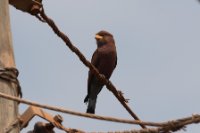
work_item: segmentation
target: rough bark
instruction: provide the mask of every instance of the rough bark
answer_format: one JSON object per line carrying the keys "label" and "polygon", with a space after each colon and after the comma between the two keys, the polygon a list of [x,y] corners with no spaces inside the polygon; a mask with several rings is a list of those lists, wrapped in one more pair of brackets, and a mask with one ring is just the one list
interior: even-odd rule
{"label": "rough bark", "polygon": [[[8,0],[0,0],[0,68],[11,67],[15,67],[14,57],[13,50],[11,32],[10,26],[9,9],[9,5]],[[0,133],[4,133],[5,128],[9,126],[12,122],[16,120],[18,113],[18,103],[13,101],[0,98]],[[14,96],[18,96],[16,86],[14,84],[1,79],[0,80],[0,92],[8,94]],[[19,126],[17,126],[17,127],[10,131],[10,133],[19,133]]]}

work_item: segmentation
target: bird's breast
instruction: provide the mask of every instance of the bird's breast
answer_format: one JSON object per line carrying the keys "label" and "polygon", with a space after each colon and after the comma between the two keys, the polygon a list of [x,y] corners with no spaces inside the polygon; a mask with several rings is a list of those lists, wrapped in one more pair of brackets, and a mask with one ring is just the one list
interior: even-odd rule
{"label": "bird's breast", "polygon": [[102,57],[99,63],[98,69],[100,73],[104,74],[106,77],[107,78],[109,79],[115,67],[116,57],[116,53],[114,52],[108,52],[110,53],[102,54]]}

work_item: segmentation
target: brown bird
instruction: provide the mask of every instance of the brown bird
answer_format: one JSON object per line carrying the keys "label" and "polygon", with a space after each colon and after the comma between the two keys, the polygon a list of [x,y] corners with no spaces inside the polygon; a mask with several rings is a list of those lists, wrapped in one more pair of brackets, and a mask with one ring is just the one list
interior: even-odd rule
{"label": "brown bird", "polygon": [[[97,48],[92,57],[91,63],[96,67],[101,74],[104,74],[107,79],[108,79],[112,76],[111,75],[117,64],[117,55],[114,38],[113,39],[113,35],[106,31],[101,31],[97,33],[95,37],[97,44]],[[88,102],[87,113],[91,113],[94,114],[96,105],[97,96],[103,87],[105,85],[101,83],[91,71],[89,71],[88,78],[88,93],[84,100],[85,104],[86,103]]]}
{"label": "brown bird", "polygon": [[36,124],[35,122],[34,129],[34,130],[26,132],[29,133],[55,133],[53,129],[54,127],[54,125],[50,123],[37,122]]}

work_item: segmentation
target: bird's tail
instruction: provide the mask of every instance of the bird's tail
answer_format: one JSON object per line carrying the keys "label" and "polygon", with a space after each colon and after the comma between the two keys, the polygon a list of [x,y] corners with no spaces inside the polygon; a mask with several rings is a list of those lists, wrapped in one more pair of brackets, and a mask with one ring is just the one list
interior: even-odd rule
{"label": "bird's tail", "polygon": [[88,108],[87,106],[87,111],[86,112],[88,113],[95,114],[96,102],[96,98],[94,99],[89,98],[88,101],[89,99]]}

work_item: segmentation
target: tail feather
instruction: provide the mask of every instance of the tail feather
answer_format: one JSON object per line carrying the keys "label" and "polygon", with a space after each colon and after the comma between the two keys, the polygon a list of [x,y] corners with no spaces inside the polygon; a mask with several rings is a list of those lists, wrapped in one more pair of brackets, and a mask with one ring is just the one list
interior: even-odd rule
{"label": "tail feather", "polygon": [[95,110],[93,109],[87,109],[86,113],[95,114]]}
{"label": "tail feather", "polygon": [[96,98],[94,99],[89,99],[88,107],[86,112],[88,113],[95,114],[96,102]]}

